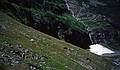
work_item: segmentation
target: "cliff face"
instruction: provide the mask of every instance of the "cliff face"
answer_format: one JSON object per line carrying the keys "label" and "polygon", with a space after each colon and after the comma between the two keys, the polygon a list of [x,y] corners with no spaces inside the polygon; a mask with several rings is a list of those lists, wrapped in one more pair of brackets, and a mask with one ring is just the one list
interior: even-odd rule
{"label": "cliff face", "polygon": [[[119,1],[115,0],[117,1],[107,1],[101,0],[103,1],[95,0],[65,0],[67,6],[69,11],[71,11],[73,16],[74,17],[84,25],[86,30],[87,31],[92,42],[92,44],[112,44],[114,40],[115,42],[117,37],[118,38],[119,38],[119,20],[117,19],[120,19],[120,17],[119,13],[118,13],[120,9],[119,6],[120,5]],[[119,42],[120,41],[117,40],[116,44],[117,43]]]}
{"label": "cliff face", "polygon": [[113,0],[115,1],[111,0],[108,1],[104,0],[81,0],[83,1],[79,0],[75,0],[79,3],[80,6],[85,7],[87,12],[93,13],[97,15],[99,15],[106,16],[104,17],[111,19],[109,18],[113,18],[110,20],[114,20],[114,21],[120,18],[119,12],[120,8],[119,5],[120,7],[120,1],[118,0]]}

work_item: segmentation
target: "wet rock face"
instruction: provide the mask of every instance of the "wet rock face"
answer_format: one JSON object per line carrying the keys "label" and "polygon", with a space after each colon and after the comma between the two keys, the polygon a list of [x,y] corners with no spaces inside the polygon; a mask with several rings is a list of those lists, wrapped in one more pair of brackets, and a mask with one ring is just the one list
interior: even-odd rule
{"label": "wet rock face", "polygon": [[120,59],[117,59],[113,61],[113,65],[114,64],[120,67]]}
{"label": "wet rock face", "polygon": [[73,15],[77,18],[81,18],[87,20],[85,19],[92,21],[96,21],[105,20],[109,23],[115,28],[120,30],[120,23],[119,25],[120,21],[120,13],[119,15],[120,7],[120,1],[118,0],[113,0],[115,1],[111,0],[107,1],[109,0],[65,0],[66,2],[69,6],[69,8]]}
{"label": "wet rock face", "polygon": [[[120,8],[120,6],[119,8],[120,4],[119,0],[113,0],[115,1],[111,0],[107,1],[108,0],[63,0],[65,1],[68,8],[72,13],[75,18],[81,21],[81,19],[94,22],[96,22],[98,23],[99,21],[101,25],[102,26],[97,26],[97,24],[95,24],[95,26],[89,25],[86,23],[85,24],[87,27],[88,28],[90,27],[91,30],[88,29],[90,40],[91,40],[93,44],[98,44],[103,43],[105,44],[111,42],[113,39],[117,34],[117,29],[120,29],[120,23],[119,25],[120,21],[120,16],[118,12],[119,12]],[[106,25],[106,23],[108,23],[111,25]],[[102,25],[103,22],[107,22]],[[94,25],[94,23],[93,24]]]}
{"label": "wet rock face", "polygon": [[87,34],[83,32],[83,33],[80,31],[75,30],[71,30],[71,31],[70,35],[69,33],[65,35],[65,39],[66,41],[71,43],[82,48],[87,49],[89,48],[89,45],[91,45],[91,42],[89,38],[88,34]]}
{"label": "wet rock face", "polygon": [[[98,3],[98,4],[96,4],[96,6],[94,6],[94,8],[91,5],[89,9],[91,10],[90,8],[93,8],[93,11],[92,12],[94,11],[95,12],[98,14],[104,15],[106,20],[108,20],[109,23],[110,23],[113,27],[117,29],[120,29],[120,24],[119,24],[120,22],[119,19],[120,19],[120,14],[119,15],[120,7],[119,7],[120,6],[120,1],[119,0],[114,0],[114,1],[112,0],[107,1],[107,0],[96,0],[94,1],[94,0],[89,0],[89,3],[94,2],[96,1],[96,3]],[[104,4],[102,5],[102,4]],[[108,20],[109,19],[109,20]]]}
{"label": "wet rock face", "polygon": [[95,44],[102,44],[100,43],[106,44],[112,41],[114,40],[112,39],[116,38],[114,37],[118,35],[118,32],[112,27],[111,27],[107,26],[109,27],[99,28],[94,28],[90,30],[89,31],[89,37],[90,35],[92,39],[92,43]]}

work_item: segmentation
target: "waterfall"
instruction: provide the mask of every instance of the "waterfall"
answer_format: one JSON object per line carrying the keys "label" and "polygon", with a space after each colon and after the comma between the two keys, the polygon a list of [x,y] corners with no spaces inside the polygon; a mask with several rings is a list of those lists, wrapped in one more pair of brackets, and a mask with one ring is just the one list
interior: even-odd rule
{"label": "waterfall", "polygon": [[68,3],[69,1],[68,0],[64,0],[66,4],[67,8],[72,14],[73,17],[75,17],[74,13],[72,9],[70,9],[70,5]]}
{"label": "waterfall", "polygon": [[[88,46],[91,48],[89,49],[90,51],[91,52],[95,54],[100,55],[108,53],[113,53],[115,52],[99,44],[94,44],[94,42],[91,36],[91,34],[90,30],[87,26],[88,25],[84,24],[84,21],[83,23],[85,27],[86,25],[86,28],[88,29],[86,29],[89,33],[90,31],[89,36],[91,41],[93,45]],[[74,16],[79,22],[79,18],[77,18],[78,14],[76,17],[75,13],[76,15],[76,11],[74,10],[78,10],[79,12],[79,9],[76,9],[74,5],[73,7],[73,4],[76,4],[78,8],[79,6],[75,0],[64,0],[68,9],[72,14],[73,18]],[[81,22],[82,22],[82,21],[81,20]]]}
{"label": "waterfall", "polygon": [[[64,0],[66,4],[67,8],[72,14],[72,16],[78,20],[79,21],[81,19],[76,17],[79,15],[75,15],[75,12],[73,11],[75,11],[73,6],[72,8],[73,3],[75,5],[76,3],[76,6],[79,6],[75,0]],[[81,21],[82,23],[86,28],[86,31],[88,27],[87,26],[84,22]],[[93,45],[93,41],[90,34],[89,35],[90,39]],[[77,10],[79,11],[79,9]],[[80,13],[81,12],[79,12],[79,13]]]}

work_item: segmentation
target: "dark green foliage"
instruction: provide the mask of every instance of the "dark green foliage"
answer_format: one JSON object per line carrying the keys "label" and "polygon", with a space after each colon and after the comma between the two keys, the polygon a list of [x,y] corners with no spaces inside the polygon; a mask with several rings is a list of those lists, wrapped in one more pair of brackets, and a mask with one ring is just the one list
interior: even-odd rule
{"label": "dark green foliage", "polygon": [[[11,16],[15,18],[15,19],[20,21],[21,22],[25,24],[31,25],[36,24],[46,23],[47,25],[48,23],[51,24],[57,23],[55,24],[61,23],[69,25],[73,28],[76,29],[84,30],[85,27],[84,26],[82,23],[82,22],[75,21],[77,20],[71,16],[70,13],[65,6],[64,1],[62,0],[45,0],[41,2],[38,2],[38,0],[34,0],[36,1],[30,0],[33,1],[32,3],[26,0],[26,2],[31,3],[31,7],[24,6],[23,7],[24,3],[23,4],[21,0],[19,4],[17,3],[20,1],[12,1],[8,0],[8,2],[5,2],[1,10],[2,10],[7,13]],[[60,4],[57,4],[58,3]]]}

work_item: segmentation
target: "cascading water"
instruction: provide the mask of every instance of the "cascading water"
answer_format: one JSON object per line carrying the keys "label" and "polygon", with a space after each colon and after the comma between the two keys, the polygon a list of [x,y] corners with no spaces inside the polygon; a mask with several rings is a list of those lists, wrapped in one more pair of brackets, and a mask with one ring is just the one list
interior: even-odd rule
{"label": "cascading water", "polygon": [[[92,45],[89,46],[90,47],[90,49],[89,48],[90,52],[97,54],[97,55],[101,55],[106,53],[114,53],[115,52],[99,44],[94,44],[93,38],[92,38],[91,33],[89,33],[89,37],[92,43]],[[75,15],[77,13],[74,11],[77,10],[73,5],[73,4],[79,5],[77,3],[75,0],[64,0],[68,9],[71,12],[73,17],[75,17],[76,19],[78,19],[79,22],[79,18],[77,17],[78,15]],[[89,32],[89,28],[87,28],[87,25],[85,25],[83,22],[84,25],[86,26],[87,29],[86,30]],[[73,6],[73,7],[72,7]],[[78,9],[79,10],[79,9]],[[79,12],[80,13],[80,12]]]}

